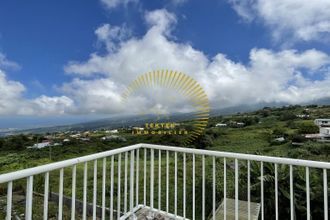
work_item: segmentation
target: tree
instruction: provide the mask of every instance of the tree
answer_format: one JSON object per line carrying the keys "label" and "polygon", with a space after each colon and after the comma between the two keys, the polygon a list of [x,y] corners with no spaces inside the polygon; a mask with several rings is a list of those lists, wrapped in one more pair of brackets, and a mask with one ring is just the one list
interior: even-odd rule
{"label": "tree", "polygon": [[319,131],[319,127],[313,124],[303,124],[299,126],[298,133],[301,134],[307,134],[318,133]]}

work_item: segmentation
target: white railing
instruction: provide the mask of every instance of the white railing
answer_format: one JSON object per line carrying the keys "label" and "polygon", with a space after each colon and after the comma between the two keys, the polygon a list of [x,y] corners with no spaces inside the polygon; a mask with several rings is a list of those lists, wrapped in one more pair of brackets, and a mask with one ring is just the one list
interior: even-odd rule
{"label": "white railing", "polygon": [[[311,184],[321,187],[323,192],[316,205],[322,204],[323,207],[316,207],[319,211],[315,214],[327,220],[329,211],[328,200],[328,181],[327,172],[330,168],[330,163],[313,161],[245,154],[204,150],[145,144],[137,144],[131,146],[27,169],[0,175],[0,185],[7,190],[5,213],[7,220],[12,219],[13,211],[13,185],[21,183],[21,179],[26,179],[25,194],[25,219],[49,219],[50,186],[58,185],[57,218],[61,220],[64,214],[72,219],[85,219],[89,216],[88,208],[92,206],[92,219],[99,217],[103,219],[134,219],[139,210],[149,210],[149,217],[157,213],[178,219],[226,219],[230,211],[227,202],[227,198],[234,198],[234,217],[238,220],[241,212],[240,205],[240,200],[247,200],[247,219],[252,219],[251,202],[260,204],[260,219],[283,218],[283,213],[288,215],[284,219],[294,219],[304,216],[308,219],[315,218],[312,214],[315,206],[311,200]],[[42,213],[35,213],[34,206],[35,188],[41,188],[33,183],[34,178],[41,175],[43,182],[43,206]],[[71,198],[70,213],[64,213],[64,197]],[[304,190],[297,186],[301,181],[302,170],[304,174]],[[77,211],[76,205],[78,199],[82,200],[82,211]],[[223,210],[223,216],[219,217],[218,212],[220,203]],[[77,179],[82,173],[82,185],[80,188]],[[288,187],[289,196],[285,197],[285,191],[280,187]],[[92,174],[89,174],[88,164],[93,163]],[[92,188],[89,188],[88,176],[92,176]],[[318,178],[310,180],[311,173]],[[53,176],[55,171],[59,171],[59,176]],[[76,193],[82,191],[81,199]],[[98,160],[102,160],[100,171]],[[65,175],[65,171],[70,171],[71,175]],[[70,195],[63,194],[71,189]],[[302,212],[301,204],[305,204]],[[287,207],[289,213],[284,212]],[[304,197],[301,197],[303,191]]]}

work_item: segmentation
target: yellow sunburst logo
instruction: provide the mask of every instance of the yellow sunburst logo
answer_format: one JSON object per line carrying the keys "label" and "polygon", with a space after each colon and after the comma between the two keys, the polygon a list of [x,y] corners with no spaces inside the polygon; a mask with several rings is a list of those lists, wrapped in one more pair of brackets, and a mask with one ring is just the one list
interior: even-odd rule
{"label": "yellow sunburst logo", "polygon": [[[180,135],[183,137],[185,137],[184,144],[190,143],[203,133],[204,130],[208,123],[210,107],[208,98],[204,90],[196,80],[189,76],[181,72],[175,71],[163,70],[159,70],[146,73],[139,76],[129,84],[125,91],[122,95],[122,100],[125,101],[136,93],[142,89],[162,88],[166,90],[175,91],[176,94],[180,95],[189,101],[190,105],[194,108],[190,121],[191,128],[189,131],[179,132],[171,132],[167,130],[163,133],[153,131],[151,132],[141,131],[137,134],[169,134]],[[173,128],[178,123],[170,122],[166,122],[164,123],[147,123],[146,127],[150,128],[150,124],[154,128],[158,126],[164,128]]]}

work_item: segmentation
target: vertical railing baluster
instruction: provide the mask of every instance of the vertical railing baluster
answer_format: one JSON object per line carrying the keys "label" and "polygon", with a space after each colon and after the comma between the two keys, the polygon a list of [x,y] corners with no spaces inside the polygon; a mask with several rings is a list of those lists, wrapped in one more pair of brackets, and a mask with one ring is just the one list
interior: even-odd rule
{"label": "vertical railing baluster", "polygon": [[307,208],[306,206],[307,212],[307,220],[310,220],[310,186],[309,171],[309,167],[306,167],[306,204]]}
{"label": "vertical railing baluster", "polygon": [[139,149],[137,149],[136,167],[136,206],[140,205],[139,204],[139,170],[140,172],[139,167],[139,162],[140,164],[139,159],[140,161],[139,156],[140,156]]}
{"label": "vertical railing baluster", "polygon": [[113,193],[114,195],[114,157],[116,156],[112,155],[111,157],[111,161],[110,176],[111,180],[110,178],[110,220],[113,220],[113,212],[114,202],[114,198]]}
{"label": "vertical railing baluster", "polygon": [[260,178],[261,184],[261,220],[264,220],[264,173],[263,162],[261,162],[260,166],[261,180]]}
{"label": "vertical railing baluster", "polygon": [[177,152],[175,152],[175,165],[174,170],[175,168],[174,179],[175,183],[174,190],[175,191],[174,194],[174,205],[175,211],[174,213],[176,218],[177,216],[177,193],[178,195],[177,188]]}
{"label": "vertical railing baluster", "polygon": [[85,162],[84,165],[84,169],[83,190],[83,217],[82,215],[83,219],[84,220],[86,220],[87,216],[86,217],[87,207],[87,181],[88,169],[87,162]]}
{"label": "vertical railing baluster", "polygon": [[278,216],[279,218],[278,213],[278,164],[275,164],[275,214],[276,220],[278,220]]}
{"label": "vertical railing baluster", "polygon": [[169,210],[169,151],[166,151],[166,211],[168,214]]}
{"label": "vertical railing baluster", "polygon": [[154,149],[151,149],[151,156],[150,173],[150,206],[152,210],[154,207]]}
{"label": "vertical railing baluster", "polygon": [[195,154],[193,154],[193,163],[192,167],[193,171],[192,172],[193,180],[192,195],[193,193],[192,200],[192,219],[195,220]]}
{"label": "vertical railing baluster", "polygon": [[43,219],[46,220],[48,219],[48,204],[49,188],[49,172],[46,172],[45,175],[44,192],[44,204]]}
{"label": "vertical railing baluster", "polygon": [[239,206],[238,201],[239,198],[238,197],[239,193],[238,192],[239,188],[238,190],[238,181],[239,175],[238,171],[239,173],[238,168],[238,159],[235,159],[235,220],[238,220],[239,216],[238,215],[238,211],[239,207],[237,206]]}
{"label": "vertical railing baluster", "polygon": [[134,215],[133,208],[134,210],[134,163],[135,157],[134,159],[135,151],[133,150],[131,151],[130,170],[130,208],[132,218]]}
{"label": "vertical railing baluster", "polygon": [[26,202],[25,219],[28,220],[32,220],[32,213],[33,197],[33,176],[29,176],[28,178],[27,176],[27,180],[26,195]]}
{"label": "vertical railing baluster", "polygon": [[327,170],[325,169],[323,169],[323,179],[324,195],[324,219],[327,220],[328,220],[328,208],[329,210],[328,203],[328,193],[327,178]]}
{"label": "vertical railing baluster", "polygon": [[106,193],[105,195],[106,187],[106,158],[103,158],[102,171],[102,217],[101,215],[102,219],[103,220],[105,220],[105,204],[106,202],[105,197]]}
{"label": "vertical railing baluster", "polygon": [[63,183],[64,173],[64,169],[62,169],[64,168],[60,169],[60,173],[59,188],[59,195],[58,212],[58,220],[62,220],[63,216]]}
{"label": "vertical railing baluster", "polygon": [[96,214],[97,198],[97,167],[98,161],[96,160],[94,160],[94,169],[93,173],[94,171],[93,180],[93,220],[96,220]]}
{"label": "vertical railing baluster", "polygon": [[125,157],[124,172],[124,214],[126,214],[127,210],[127,174],[128,176],[127,171],[128,167],[127,169],[128,152],[125,152]]}
{"label": "vertical railing baluster", "polygon": [[118,158],[118,181],[117,198],[117,219],[120,219],[121,213],[120,214],[121,198],[121,153],[119,153]]}
{"label": "vertical railing baluster", "polygon": [[158,169],[158,209],[161,210],[161,155],[162,153],[160,149],[159,151],[159,155],[158,166],[159,164]]}
{"label": "vertical railing baluster", "polygon": [[6,215],[6,220],[11,220],[12,216],[12,193],[13,183],[11,180],[9,183],[8,181],[7,190],[7,200]]}
{"label": "vertical railing baluster", "polygon": [[251,170],[250,164],[250,160],[248,160],[247,163],[247,168],[248,178],[247,176],[248,180],[247,178],[248,183],[247,187],[248,205],[248,220],[252,219],[251,218],[251,191],[250,189],[251,185],[250,174],[251,176],[250,170],[251,172],[250,168]]}
{"label": "vertical railing baluster", "polygon": [[186,153],[184,153],[183,156],[183,218],[186,219]]}
{"label": "vertical railing baluster", "polygon": [[227,213],[227,200],[226,196],[227,182],[226,184],[227,178],[227,174],[225,173],[227,173],[226,169],[227,171],[226,162],[226,158],[224,158],[224,178],[223,176],[224,180],[224,198],[223,202],[224,212],[224,220],[226,220],[227,215],[226,211]]}
{"label": "vertical railing baluster", "polygon": [[143,200],[144,202],[144,206],[148,205],[147,204],[146,199],[146,190],[147,174],[147,150],[145,147],[144,152],[144,189],[143,194],[144,192],[144,198],[143,196],[144,200]]}
{"label": "vertical railing baluster", "polygon": [[202,220],[205,220],[205,155],[203,155],[202,158]]}
{"label": "vertical railing baluster", "polygon": [[[76,207],[75,209],[76,199],[76,165],[74,165],[72,169],[72,188],[71,205],[71,220],[75,220],[75,215]],[[44,220],[48,219],[48,217],[45,219]]]}
{"label": "vertical railing baluster", "polygon": [[290,210],[291,220],[294,220],[294,208],[293,193],[293,167],[294,166],[290,165]]}
{"label": "vertical railing baluster", "polygon": [[217,220],[214,218],[216,218],[215,214],[216,208],[216,161],[215,157],[212,158],[213,168],[212,176],[213,182],[213,197],[212,195],[213,200],[212,211],[213,220]]}

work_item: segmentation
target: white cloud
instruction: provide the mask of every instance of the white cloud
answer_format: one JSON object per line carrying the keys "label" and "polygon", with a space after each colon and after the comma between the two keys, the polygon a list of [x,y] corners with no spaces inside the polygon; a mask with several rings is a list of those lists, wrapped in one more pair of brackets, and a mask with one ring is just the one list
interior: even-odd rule
{"label": "white cloud", "polygon": [[315,40],[322,41],[326,40],[327,42],[330,35],[330,1],[326,0],[273,0],[275,1],[267,0],[229,0],[238,14],[244,19],[248,21],[251,21],[255,19],[263,22],[270,29],[275,40],[282,41],[306,41]]}
{"label": "white cloud", "polygon": [[263,102],[275,102],[300,103],[322,98],[330,97],[329,87],[330,83],[330,58],[328,54],[314,49],[302,51],[290,50],[275,51],[259,48],[253,48],[250,52],[249,60],[246,64],[235,62],[224,54],[219,53],[210,59],[207,55],[188,44],[175,41],[171,34],[177,20],[174,15],[165,10],[158,10],[144,14],[149,28],[142,38],[130,37],[122,27],[117,27],[105,24],[99,27],[95,32],[98,41],[104,43],[107,48],[106,54],[93,53],[87,61],[69,62],[65,68],[66,72],[76,77],[70,82],[63,83],[58,89],[63,95],[52,97],[42,95],[34,99],[26,99],[23,95],[25,88],[21,83],[8,80],[2,71],[0,75],[0,92],[5,95],[0,96],[0,114],[46,115],[53,114],[84,114],[123,113],[160,112],[165,113],[191,110],[188,102],[175,91],[158,88],[141,90],[126,103],[122,102],[121,95],[132,80],[141,74],[154,70],[165,69],[181,71],[191,76],[198,81],[207,93],[212,107],[220,108],[244,104],[253,104]]}
{"label": "white cloud", "polygon": [[26,90],[25,86],[21,83],[17,81],[9,80],[6,75],[5,72],[0,69],[0,115],[51,115],[66,114],[73,106],[73,100],[65,96],[55,97],[50,97],[43,95],[34,99],[26,99],[23,95]]}
{"label": "white cloud", "polygon": [[15,62],[11,61],[6,58],[5,54],[4,54],[0,52],[0,68],[5,68],[18,69],[21,67]]}
{"label": "white cloud", "polygon": [[101,3],[106,7],[109,9],[112,9],[117,7],[121,5],[124,5],[125,6],[130,3],[134,2],[138,2],[138,0],[101,0]]}
{"label": "white cloud", "polygon": [[100,43],[105,44],[106,47],[109,52],[115,51],[117,49],[117,45],[128,38],[131,34],[129,29],[124,25],[120,27],[118,26],[112,26],[109,24],[105,24],[100,26],[100,27],[96,29],[95,33]]}
{"label": "white cloud", "polygon": [[8,114],[17,111],[17,106],[21,103],[19,102],[20,98],[20,93],[24,92],[25,88],[21,83],[13,81],[8,80],[4,72],[0,70],[0,95],[1,93],[0,100],[0,115]]}
{"label": "white cloud", "polygon": [[[101,79],[86,79],[73,82],[73,86],[79,82],[79,87],[72,86],[77,94],[85,94],[82,104],[88,105],[87,109],[94,109],[90,106],[98,106],[95,111],[111,111],[113,106],[118,106],[120,96],[123,88],[140,74],[159,69],[167,69],[183,71],[197,80],[206,90],[213,107],[218,108],[232,106],[240,104],[252,104],[260,102],[277,102],[300,103],[326,97],[330,97],[330,93],[327,89],[330,85],[329,71],[326,70],[330,63],[329,55],[313,49],[300,52],[292,50],[275,51],[257,48],[252,49],[250,53],[250,61],[246,64],[238,63],[231,60],[224,54],[219,53],[210,60],[204,53],[193,48],[188,44],[176,42],[171,38],[171,31],[177,21],[174,15],[164,10],[157,10],[146,14],[145,18],[150,27],[146,34],[141,39],[131,38],[121,43],[115,53],[109,53],[105,55],[92,54],[89,61],[71,64],[66,67],[67,72],[83,77],[101,74]],[[162,107],[165,112],[169,109],[180,109],[171,102],[167,106],[154,102],[150,104],[150,100],[158,100],[162,98],[153,91],[139,98],[139,102],[135,102],[135,108],[149,109]],[[109,94],[110,99],[102,98],[102,94]],[[102,99],[102,103],[97,105],[98,97]],[[312,80],[316,75],[322,80]],[[67,84],[64,91],[72,84]],[[106,82],[113,84],[110,88]],[[182,104],[182,101],[175,104]]]}

